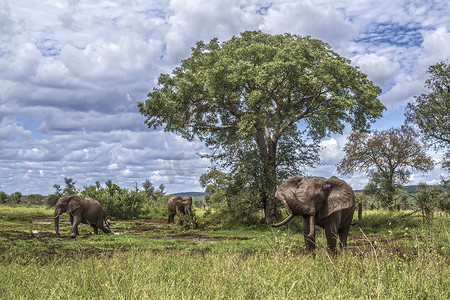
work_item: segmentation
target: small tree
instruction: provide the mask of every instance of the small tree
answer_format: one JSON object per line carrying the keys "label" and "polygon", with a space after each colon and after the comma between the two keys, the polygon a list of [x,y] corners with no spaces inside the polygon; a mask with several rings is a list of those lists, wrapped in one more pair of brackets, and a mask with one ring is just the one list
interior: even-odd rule
{"label": "small tree", "polygon": [[16,191],[16,192],[10,195],[10,202],[16,204],[18,204],[22,202],[23,195],[20,192]]}
{"label": "small tree", "polygon": [[7,203],[9,198],[7,194],[5,192],[1,191],[0,192],[0,202],[1,204],[5,204]]}
{"label": "small tree", "polygon": [[424,220],[432,220],[434,216],[433,211],[439,204],[442,193],[442,187],[437,185],[432,187],[428,187],[426,183],[420,182],[418,188],[418,192],[415,196],[416,203],[420,210],[421,210],[422,214]]}
{"label": "small tree", "polygon": [[382,205],[387,207],[393,205],[403,183],[407,182],[409,178],[411,170],[415,170],[425,172],[433,169],[434,164],[431,158],[425,152],[425,147],[417,139],[417,134],[409,127],[402,126],[401,128],[394,128],[384,131],[369,133],[360,131],[354,132],[349,136],[348,141],[344,148],[345,156],[342,161],[338,164],[338,172],[345,175],[349,175],[359,171],[369,175],[369,179],[370,190],[377,194],[380,198]]}
{"label": "small tree", "polygon": [[200,185],[205,188],[206,196],[205,196],[207,203],[211,205],[220,216],[221,221],[232,221],[233,223],[248,224],[258,221],[256,214],[262,208],[258,200],[259,196],[258,194],[259,190],[252,184],[252,180],[250,180],[245,172],[233,174],[233,177],[217,170],[212,170],[206,174],[203,174],[200,178]]}
{"label": "small tree", "polygon": [[415,101],[407,104],[405,115],[406,115],[406,122],[417,125],[424,139],[428,141],[436,149],[442,149],[446,150],[445,158],[442,164],[444,168],[450,169],[450,65],[442,61],[429,67],[428,72],[431,76],[425,82],[425,87],[430,91],[419,96],[415,97]]}
{"label": "small tree", "polygon": [[450,213],[450,179],[442,179],[442,196],[441,196],[438,204],[438,208],[443,211],[447,213]]}
{"label": "small tree", "polygon": [[141,217],[145,212],[148,202],[148,200],[144,192],[122,188],[110,180],[105,181],[106,188],[101,187],[97,182],[96,185],[86,186],[84,188],[79,194],[83,197],[89,197],[94,198],[100,202],[105,210],[107,216],[116,219],[133,219]]}
{"label": "small tree", "polygon": [[148,179],[146,179],[142,184],[143,189],[144,187],[144,192],[146,196],[149,200],[152,200],[153,192],[154,194],[155,189],[152,184],[150,180]]}
{"label": "small tree", "polygon": [[65,177],[64,179],[66,186],[63,192],[65,193],[63,194],[77,194],[76,181],[75,181],[71,178],[69,178]]}
{"label": "small tree", "polygon": [[56,205],[58,199],[63,195],[62,193],[61,186],[57,184],[54,184],[53,187],[55,190],[56,191],[52,194],[51,194],[46,197],[46,202],[48,206],[53,207]]}

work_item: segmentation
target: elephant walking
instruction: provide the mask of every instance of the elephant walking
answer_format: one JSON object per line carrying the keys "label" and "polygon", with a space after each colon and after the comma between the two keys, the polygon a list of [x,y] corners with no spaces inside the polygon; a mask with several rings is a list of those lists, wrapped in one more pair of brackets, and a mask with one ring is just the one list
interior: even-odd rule
{"label": "elephant walking", "polygon": [[79,223],[91,225],[94,230],[94,234],[98,234],[98,227],[105,233],[111,233],[109,226],[110,224],[108,220],[105,220],[105,214],[102,206],[97,200],[90,198],[83,198],[76,195],[66,195],[59,198],[56,204],[54,215],[55,223],[55,230],[57,235],[59,236],[59,217],[62,213],[67,212],[70,214],[71,232],[72,239],[78,235],[78,227]]}
{"label": "elephant walking", "polygon": [[341,248],[345,248],[347,244],[347,239],[355,208],[355,197],[352,188],[344,181],[334,176],[327,179],[322,177],[310,177],[294,176],[283,182],[278,189],[275,195],[292,213],[282,222],[271,226],[278,227],[287,224],[294,216],[299,215],[303,217],[303,232],[307,249],[310,250],[315,250],[315,224],[325,229],[327,244],[331,252],[335,252],[338,236]]}
{"label": "elephant walking", "polygon": [[192,204],[192,197],[182,196],[172,196],[168,201],[167,207],[168,209],[168,223],[174,223],[174,219],[175,213],[180,219],[181,215],[185,215],[187,214],[193,221],[193,216],[191,208]]}

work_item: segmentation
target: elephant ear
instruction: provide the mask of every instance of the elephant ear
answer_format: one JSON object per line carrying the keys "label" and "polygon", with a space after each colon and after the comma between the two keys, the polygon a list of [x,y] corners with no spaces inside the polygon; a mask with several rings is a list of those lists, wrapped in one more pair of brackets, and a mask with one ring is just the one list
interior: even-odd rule
{"label": "elephant ear", "polygon": [[[292,207],[292,204],[296,202],[295,200],[297,197],[296,192],[299,187],[301,184],[301,182],[306,178],[302,176],[293,176],[283,182],[277,190],[276,194],[275,192],[275,197],[279,199],[285,206],[287,208],[292,212],[295,214],[299,214],[298,210],[297,212],[295,208],[296,207]],[[291,204],[291,206],[288,205]]]}
{"label": "elephant ear", "polygon": [[70,198],[69,203],[67,208],[67,212],[70,213],[72,212],[81,206],[81,198],[75,195]]}
{"label": "elephant ear", "polygon": [[323,184],[323,190],[327,199],[326,204],[328,205],[322,205],[322,206],[319,212],[319,218],[324,218],[330,215],[335,212],[351,207],[355,205],[355,199],[353,191],[350,185],[349,185],[344,181],[334,176],[325,180]]}

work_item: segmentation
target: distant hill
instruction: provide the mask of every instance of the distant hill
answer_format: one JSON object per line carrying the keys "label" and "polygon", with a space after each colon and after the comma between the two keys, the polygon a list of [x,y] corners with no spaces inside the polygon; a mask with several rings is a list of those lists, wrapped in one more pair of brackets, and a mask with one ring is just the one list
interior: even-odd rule
{"label": "distant hill", "polygon": [[206,194],[203,192],[182,192],[178,193],[173,193],[173,195],[184,196],[189,196],[193,197],[198,196],[203,196]]}
{"label": "distant hill", "polygon": [[[206,194],[203,192],[181,192],[177,193],[173,193],[173,195],[185,196],[189,196],[193,197],[198,196],[203,196]],[[410,186],[404,186],[403,189],[404,190],[409,193],[412,194],[416,194],[418,190],[418,185],[412,185]],[[354,191],[359,193],[363,191],[364,190],[356,190]]]}
{"label": "distant hill", "polygon": [[[418,191],[418,185],[412,185],[410,186],[404,186],[403,189],[405,191],[408,193],[412,194],[416,194]],[[355,192],[359,192],[357,193],[363,192],[363,190],[355,190]]]}

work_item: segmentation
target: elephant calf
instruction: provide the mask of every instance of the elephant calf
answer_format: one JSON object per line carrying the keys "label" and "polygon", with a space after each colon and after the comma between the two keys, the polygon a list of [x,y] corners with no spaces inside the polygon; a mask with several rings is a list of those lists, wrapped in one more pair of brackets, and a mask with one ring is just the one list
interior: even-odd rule
{"label": "elephant calf", "polygon": [[108,220],[105,220],[105,214],[102,206],[97,200],[90,198],[83,198],[76,195],[66,195],[59,198],[56,204],[54,216],[55,222],[55,230],[57,235],[59,236],[59,217],[62,213],[67,212],[70,214],[71,232],[72,239],[78,235],[78,227],[79,223],[88,224],[92,226],[95,234],[98,234],[98,227],[105,233],[111,233],[109,226],[110,224]]}

